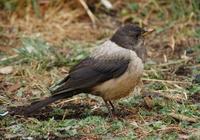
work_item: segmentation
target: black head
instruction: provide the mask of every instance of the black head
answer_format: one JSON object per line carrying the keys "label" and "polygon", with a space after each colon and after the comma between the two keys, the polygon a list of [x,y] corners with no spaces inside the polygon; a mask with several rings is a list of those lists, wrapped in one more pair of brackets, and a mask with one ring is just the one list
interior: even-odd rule
{"label": "black head", "polygon": [[146,31],[141,28],[140,27],[133,24],[126,24],[118,29],[113,36],[112,35],[111,41],[115,43],[121,47],[135,51],[139,57],[143,59],[143,55],[146,54],[146,50],[143,45],[144,39],[144,37],[143,36]]}

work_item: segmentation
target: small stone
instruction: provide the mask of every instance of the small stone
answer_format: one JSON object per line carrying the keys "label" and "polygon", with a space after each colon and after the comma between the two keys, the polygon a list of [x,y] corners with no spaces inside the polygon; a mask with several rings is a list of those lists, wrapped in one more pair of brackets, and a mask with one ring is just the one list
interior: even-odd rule
{"label": "small stone", "polygon": [[0,68],[0,74],[9,74],[13,72],[13,67],[11,66],[8,66]]}

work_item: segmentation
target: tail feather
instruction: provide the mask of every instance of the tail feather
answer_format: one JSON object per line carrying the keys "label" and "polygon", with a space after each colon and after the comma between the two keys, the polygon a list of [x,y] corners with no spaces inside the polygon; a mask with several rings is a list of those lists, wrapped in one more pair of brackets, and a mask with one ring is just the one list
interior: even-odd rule
{"label": "tail feather", "polygon": [[68,98],[78,94],[78,93],[73,92],[69,92],[69,93],[56,94],[56,95],[48,97],[44,99],[31,104],[32,105],[27,106],[24,112],[24,114],[29,114],[34,112],[38,110],[43,107],[47,106],[47,105],[52,103],[60,99]]}

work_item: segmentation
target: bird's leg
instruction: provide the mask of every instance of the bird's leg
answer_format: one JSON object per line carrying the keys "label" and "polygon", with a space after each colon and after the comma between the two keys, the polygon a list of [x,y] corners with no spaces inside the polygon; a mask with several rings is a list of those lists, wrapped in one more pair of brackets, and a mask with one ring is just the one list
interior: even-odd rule
{"label": "bird's leg", "polygon": [[112,108],[112,112],[115,113],[115,111],[116,111],[114,106],[112,102],[110,100],[108,101]]}
{"label": "bird's leg", "polygon": [[108,112],[111,119],[113,116],[112,110],[111,110],[109,106],[108,101],[106,101],[104,100],[105,103],[108,110]]}

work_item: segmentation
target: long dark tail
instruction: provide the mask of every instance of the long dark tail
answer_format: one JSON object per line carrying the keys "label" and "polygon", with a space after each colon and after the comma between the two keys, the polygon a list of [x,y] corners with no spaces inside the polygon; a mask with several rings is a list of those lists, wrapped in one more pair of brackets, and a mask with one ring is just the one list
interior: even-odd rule
{"label": "long dark tail", "polygon": [[24,112],[24,114],[25,114],[27,115],[32,113],[38,110],[43,107],[47,106],[47,105],[52,103],[60,99],[69,98],[75,95],[79,94],[80,93],[71,92],[67,92],[69,93],[64,93],[51,96],[39,101],[35,102],[28,106],[26,108]]}

